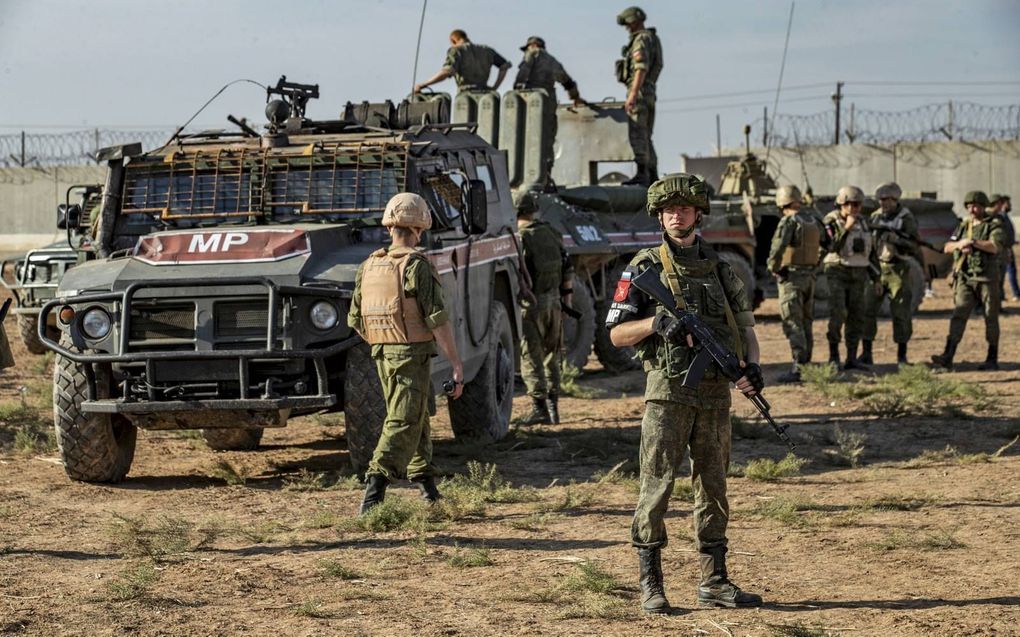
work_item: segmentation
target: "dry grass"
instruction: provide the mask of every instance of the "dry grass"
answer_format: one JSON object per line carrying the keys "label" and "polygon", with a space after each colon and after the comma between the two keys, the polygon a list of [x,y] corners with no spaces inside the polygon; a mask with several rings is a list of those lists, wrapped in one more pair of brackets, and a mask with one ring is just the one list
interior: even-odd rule
{"label": "dry grass", "polygon": [[749,461],[743,470],[743,476],[749,479],[757,481],[775,481],[781,478],[799,475],[801,468],[809,461],[797,457],[789,452],[783,459],[777,461],[767,458],[756,459]]}
{"label": "dry grass", "polygon": [[494,563],[490,556],[490,550],[483,545],[478,547],[464,548],[455,545],[454,551],[447,560],[448,565],[457,568],[466,568],[491,566]]}
{"label": "dry grass", "polygon": [[158,579],[158,574],[151,562],[145,562],[129,568],[124,571],[114,580],[107,583],[106,587],[111,601],[128,601],[138,599],[147,595],[150,589]]}

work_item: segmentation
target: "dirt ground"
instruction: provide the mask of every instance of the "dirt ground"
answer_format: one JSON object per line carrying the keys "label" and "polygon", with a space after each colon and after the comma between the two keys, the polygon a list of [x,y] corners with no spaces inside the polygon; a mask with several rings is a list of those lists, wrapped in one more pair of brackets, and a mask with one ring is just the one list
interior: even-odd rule
{"label": "dirt ground", "polygon": [[[636,554],[627,541],[636,492],[634,475],[642,409],[643,374],[608,375],[593,358],[575,385],[588,396],[562,399],[563,425],[515,430],[506,440],[487,446],[456,444],[443,407],[433,420],[437,464],[452,475],[464,473],[470,460],[493,463],[508,483],[470,506],[448,506],[440,516],[410,505],[417,493],[401,483],[390,493],[420,520],[389,531],[366,531],[352,525],[361,494],[351,479],[341,416],[303,417],[283,429],[268,430],[259,451],[214,453],[197,436],[142,431],[132,471],[121,485],[87,485],[68,480],[50,443],[24,434],[48,426],[48,363],[14,343],[19,366],[0,377],[0,635],[693,635],[1020,635],[1020,443],[999,452],[1020,434],[1020,307],[1010,303],[1002,322],[1002,372],[975,371],[984,354],[983,323],[973,319],[960,352],[959,370],[936,377],[981,385],[988,396],[933,415],[877,416],[862,398],[825,397],[815,385],[767,387],[775,418],[788,423],[804,464],[795,475],[766,480],[734,476],[730,483],[730,575],[743,588],[763,594],[767,604],[756,611],[696,609],[697,565],[692,543],[689,494],[678,489],[668,521],[671,542],[664,551],[667,592],[677,611],[665,617],[642,616],[638,608]],[[734,443],[734,463],[751,476],[750,460],[783,458],[787,450],[772,434],[753,422],[751,405],[735,394],[734,413],[744,419]],[[918,363],[940,350],[948,327],[949,292],[941,281],[916,320],[910,358]],[[776,301],[770,299],[759,314],[759,332],[768,380],[784,371],[789,353],[778,322]],[[892,372],[895,350],[886,320],[875,346],[879,372]],[[858,467],[840,466],[852,456],[853,434],[863,449]],[[817,321],[815,341],[824,344],[824,321]],[[514,412],[524,413],[527,398],[518,394]]]}

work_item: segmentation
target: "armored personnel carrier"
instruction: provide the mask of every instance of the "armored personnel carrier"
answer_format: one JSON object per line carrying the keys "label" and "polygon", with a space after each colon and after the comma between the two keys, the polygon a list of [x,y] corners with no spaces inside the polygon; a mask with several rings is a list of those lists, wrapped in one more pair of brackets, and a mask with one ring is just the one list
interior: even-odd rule
{"label": "armored personnel carrier", "polygon": [[[254,449],[266,428],[284,426],[291,417],[316,412],[343,411],[352,465],[360,472],[368,465],[386,412],[369,347],[347,326],[346,315],[358,265],[389,239],[379,220],[389,198],[400,191],[416,191],[428,201],[435,220],[421,243],[440,273],[467,381],[461,398],[448,404],[455,436],[500,439],[508,430],[520,331],[515,221],[504,155],[475,134],[471,125],[447,124],[442,101],[347,105],[342,120],[312,121],[304,116],[306,101],[318,97],[318,87],[281,80],[267,91],[267,130],[256,131],[243,120],[231,119],[241,130],[178,134],[163,147],[144,153],[138,144],[108,148],[100,154],[109,167],[88,260],[64,274],[54,298],[40,309],[40,326],[55,315],[59,339],[40,332],[42,343],[58,355],[54,375],[54,413],[60,453],[68,476],[79,481],[114,482],[124,478],[132,463],[138,429],[200,429],[213,449]],[[440,356],[433,363],[434,388],[450,377],[450,363]]]}

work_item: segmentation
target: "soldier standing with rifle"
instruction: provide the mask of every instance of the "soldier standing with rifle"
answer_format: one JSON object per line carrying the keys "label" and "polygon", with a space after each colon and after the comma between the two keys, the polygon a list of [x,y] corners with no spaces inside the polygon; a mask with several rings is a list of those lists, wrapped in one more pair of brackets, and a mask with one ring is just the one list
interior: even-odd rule
{"label": "soldier standing with rifle", "polygon": [[910,283],[910,258],[921,259],[919,249],[920,239],[917,221],[909,209],[900,204],[902,190],[894,181],[878,186],[875,196],[881,207],[871,214],[870,221],[881,271],[880,282],[884,293],[866,294],[867,307],[864,324],[861,362],[867,365],[873,365],[873,342],[877,333],[877,315],[884,298],[888,295],[893,327],[893,339],[897,346],[897,365],[906,365],[908,343],[912,335],[913,293]]}
{"label": "soldier standing with rifle", "polygon": [[621,53],[623,57],[616,62],[616,78],[627,87],[625,110],[628,116],[628,135],[637,166],[637,174],[624,184],[646,186],[658,179],[657,158],[652,139],[655,117],[656,83],[663,67],[663,57],[661,44],[654,28],[645,28],[646,13],[639,7],[631,6],[617,15],[617,23],[625,27],[630,35],[628,43],[623,48]]}
{"label": "soldier standing with rifle", "polygon": [[416,193],[398,193],[388,202],[381,221],[393,240],[390,247],[377,250],[359,267],[347,322],[371,346],[386,403],[387,413],[381,436],[366,474],[367,485],[360,511],[362,515],[383,501],[388,483],[406,477],[418,485],[425,500],[434,502],[441,497],[435,482],[436,469],[433,465],[428,406],[431,390],[431,358],[436,355],[437,343],[451,364],[454,386],[451,398],[458,399],[463,391],[463,368],[444,301],[439,275],[424,253],[416,248],[423,232],[431,227],[432,218],[425,200]]}
{"label": "soldier standing with rifle", "polygon": [[966,194],[964,202],[970,218],[963,220],[943,248],[944,252],[954,256],[953,277],[954,307],[944,353],[930,357],[934,366],[945,369],[952,369],[955,352],[963,336],[967,322],[977,304],[981,303],[984,311],[985,333],[988,348],[985,362],[979,366],[979,370],[998,370],[999,322],[998,317],[1001,305],[999,256],[1004,250],[1006,236],[1000,217],[987,214],[988,199],[985,193],[980,191],[972,191]]}
{"label": "soldier standing with rifle", "polygon": [[561,305],[569,308],[572,299],[573,267],[565,252],[560,234],[547,223],[535,218],[538,209],[534,193],[526,191],[519,195],[517,203],[518,230],[521,236],[524,263],[531,281],[534,301],[522,298],[522,349],[521,358],[522,376],[533,405],[532,410],[521,424],[559,424],[558,400],[560,377],[562,337]]}
{"label": "soldier standing with rifle", "polygon": [[642,610],[662,614],[670,609],[664,590],[660,550],[668,543],[664,519],[675,477],[686,448],[690,450],[692,478],[695,493],[694,520],[702,577],[697,597],[702,605],[732,607],[761,606],[762,598],[742,591],[729,580],[726,566],[728,507],[725,484],[731,446],[729,382],[715,363],[706,369],[700,382],[685,383],[701,351],[676,315],[630,282],[649,268],[658,273],[657,280],[669,288],[677,306],[701,319],[723,346],[740,358],[736,387],[748,397],[758,396],[764,382],[758,362],[759,348],[753,327],[754,319],[744,287],[737,275],[694,231],[709,208],[707,187],[698,177],[681,173],[669,175],[651,185],[647,194],[647,213],[658,218],[665,232],[661,246],[640,251],[621,275],[606,322],[614,346],[636,346],[647,375],[640,453],[640,493],[630,536],[639,556]]}
{"label": "soldier standing with rifle", "polygon": [[831,249],[822,261],[829,289],[830,313],[827,335],[829,347],[829,361],[839,366],[840,362],[839,350],[841,335],[845,325],[846,359],[843,369],[868,369],[857,357],[857,347],[861,339],[863,328],[866,296],[871,281],[875,285],[875,293],[881,293],[880,272],[873,246],[873,239],[867,221],[861,212],[865,194],[857,186],[844,186],[837,191],[836,201],[837,209],[827,214],[823,221],[831,243]]}
{"label": "soldier standing with rifle", "polygon": [[780,221],[774,234],[768,259],[768,269],[778,279],[780,308],[783,330],[790,344],[793,361],[791,370],[780,376],[778,381],[782,383],[801,382],[800,366],[811,362],[813,347],[812,327],[814,312],[814,299],[816,278],[823,247],[828,244],[828,238],[820,220],[808,210],[802,210],[801,192],[795,186],[787,185],[779,188],[776,193],[776,204],[784,215]]}

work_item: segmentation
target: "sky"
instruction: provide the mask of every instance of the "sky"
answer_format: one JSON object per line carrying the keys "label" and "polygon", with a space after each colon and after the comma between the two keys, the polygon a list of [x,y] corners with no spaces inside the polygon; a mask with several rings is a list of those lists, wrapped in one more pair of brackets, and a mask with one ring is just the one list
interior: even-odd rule
{"label": "sky", "polygon": [[[320,84],[321,98],[309,105],[308,116],[335,119],[346,101],[401,99],[411,87],[422,0],[290,0],[286,2],[227,0],[0,0],[0,134],[95,128],[175,128],[225,84],[241,77],[272,85],[283,73],[292,81]],[[777,110],[782,113],[809,114],[832,110],[836,81],[844,81],[845,104],[861,109],[900,110],[947,100],[1020,105],[1020,0],[797,0]],[[659,81],[655,140],[662,170],[679,169],[680,154],[705,155],[716,152],[716,114],[720,114],[723,147],[742,146],[742,126],[761,117],[763,105],[773,110],[791,4],[788,0],[656,0],[641,3],[663,43],[665,66]],[[614,18],[627,4],[602,0],[428,0],[417,77],[425,80],[441,67],[451,28],[465,29],[473,41],[490,45],[517,66],[526,37],[539,34],[573,77],[586,99],[624,98],[624,87],[613,78],[613,64],[628,36]],[[195,127],[228,128],[227,113],[263,122],[264,91],[242,82],[228,89],[195,120]],[[435,88],[454,92],[452,79]]]}

